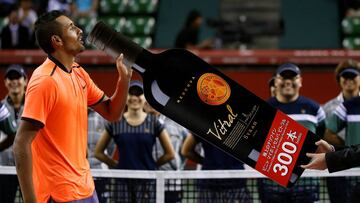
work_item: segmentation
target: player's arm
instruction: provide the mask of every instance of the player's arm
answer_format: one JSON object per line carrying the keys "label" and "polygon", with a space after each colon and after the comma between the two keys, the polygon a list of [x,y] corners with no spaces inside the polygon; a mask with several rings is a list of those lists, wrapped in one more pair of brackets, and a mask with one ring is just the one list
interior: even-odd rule
{"label": "player's arm", "polygon": [[197,152],[196,152],[195,148],[197,144],[197,142],[191,133],[186,138],[184,142],[181,150],[181,154],[185,157],[197,163],[202,164],[203,162],[204,157],[203,157]]}
{"label": "player's arm", "polygon": [[156,160],[157,167],[158,166],[160,166],[170,161],[175,158],[175,153],[173,147],[171,143],[170,138],[167,131],[164,128],[159,135],[159,140],[164,151],[164,154]]}
{"label": "player's arm", "polygon": [[104,130],[100,138],[97,143],[95,148],[94,155],[97,159],[103,162],[109,166],[111,168],[116,168],[118,161],[111,158],[106,154],[105,155],[105,150],[110,142],[112,138],[111,137],[107,131],[108,130]]}
{"label": "player's arm", "polygon": [[119,75],[115,91],[111,98],[105,97],[99,104],[92,106],[92,108],[109,121],[117,121],[120,117],[122,114],[126,104],[127,94],[132,74],[132,70],[131,69],[126,67],[123,63],[123,54],[121,54],[116,60],[116,64]]}
{"label": "player's arm", "polygon": [[24,202],[27,203],[36,203],[36,198],[34,190],[32,175],[32,157],[31,144],[40,128],[41,127],[31,122],[26,120],[22,120],[18,129],[15,139],[13,148],[17,174],[19,181]]}

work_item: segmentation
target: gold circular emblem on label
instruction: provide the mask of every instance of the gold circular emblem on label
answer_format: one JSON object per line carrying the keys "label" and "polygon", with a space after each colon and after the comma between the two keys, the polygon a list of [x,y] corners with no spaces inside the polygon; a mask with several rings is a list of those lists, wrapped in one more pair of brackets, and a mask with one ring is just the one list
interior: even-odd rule
{"label": "gold circular emblem on label", "polygon": [[212,105],[220,105],[226,102],[230,96],[231,92],[231,91],[230,87],[226,81],[219,76],[215,74],[211,73],[204,73],[199,79],[197,83],[197,92],[201,100],[207,104]]}

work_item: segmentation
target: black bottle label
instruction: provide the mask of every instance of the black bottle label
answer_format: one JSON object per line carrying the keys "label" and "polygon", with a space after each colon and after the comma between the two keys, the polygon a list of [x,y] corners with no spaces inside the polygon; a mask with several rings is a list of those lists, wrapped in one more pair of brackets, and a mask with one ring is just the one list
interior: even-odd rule
{"label": "black bottle label", "polygon": [[150,62],[143,63],[141,56],[136,64],[146,69],[143,76],[146,100],[157,110],[190,130],[193,134],[214,145],[269,177],[281,185],[287,187],[292,186],[304,171],[298,166],[309,161],[305,154],[307,152],[315,151],[315,142],[318,138],[304,127],[270,105],[219,71],[188,51],[175,49],[166,51],[159,55]]}

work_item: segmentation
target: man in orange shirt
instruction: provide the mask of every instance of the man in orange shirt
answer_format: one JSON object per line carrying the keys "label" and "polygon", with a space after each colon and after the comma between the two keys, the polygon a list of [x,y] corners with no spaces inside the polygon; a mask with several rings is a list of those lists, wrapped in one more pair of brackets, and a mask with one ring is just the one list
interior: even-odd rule
{"label": "man in orange shirt", "polygon": [[98,202],[93,180],[90,171],[89,163],[86,158],[87,138],[87,107],[91,107],[109,121],[119,120],[125,106],[129,84],[132,73],[122,62],[123,58],[122,54],[116,59],[116,64],[119,75],[115,92],[110,99],[95,84],[84,69],[78,64],[74,62],[76,55],[80,53],[85,49],[83,44],[82,31],[69,18],[59,11],[52,11],[39,17],[35,25],[35,34],[39,45],[48,55],[47,59],[34,71],[27,88],[24,110],[22,116],[22,120],[14,142],[14,152],[18,177],[23,197],[25,203],[66,202]]}

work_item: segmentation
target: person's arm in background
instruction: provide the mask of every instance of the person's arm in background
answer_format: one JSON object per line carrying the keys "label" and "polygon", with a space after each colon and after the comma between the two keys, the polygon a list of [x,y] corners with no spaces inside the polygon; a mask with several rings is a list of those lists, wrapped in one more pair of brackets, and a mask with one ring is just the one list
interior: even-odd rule
{"label": "person's arm in background", "polygon": [[109,121],[117,121],[120,117],[122,114],[126,104],[127,95],[129,86],[129,83],[131,79],[132,74],[132,70],[131,69],[126,67],[123,63],[123,54],[121,54],[116,60],[116,64],[119,75],[115,91],[111,98],[105,97],[102,102],[94,106],[91,107],[103,117]]}
{"label": "person's arm in background", "polygon": [[[346,127],[345,117],[340,113],[339,112],[339,111],[343,111],[344,108],[342,104],[336,108],[334,112],[327,117],[325,122],[326,126],[326,128],[324,136],[324,140],[330,143],[330,144],[337,145],[341,146],[344,145],[344,140],[339,136],[336,134]],[[345,114],[346,114],[346,112],[342,113]]]}
{"label": "person's arm in background", "polygon": [[94,153],[95,158],[103,162],[109,166],[109,168],[116,168],[118,161],[116,160],[114,160],[106,154],[105,155],[105,150],[110,142],[112,138],[111,137],[107,131],[108,130],[104,130],[101,136],[96,145]]}
{"label": "person's arm in background", "polygon": [[323,139],[325,132],[326,127],[325,120],[326,120],[326,116],[325,112],[322,107],[319,107],[316,117],[317,119],[316,134],[322,139]]}
{"label": "person's arm in background", "polygon": [[31,144],[40,128],[40,126],[35,125],[35,124],[25,120],[22,120],[15,138],[13,152],[14,150],[14,157],[16,161],[16,169],[24,202],[25,203],[37,203],[36,199],[33,183],[32,157]]}
{"label": "person's arm in background", "polygon": [[3,139],[0,143],[0,152],[1,152],[8,148],[13,144],[15,136],[15,134],[10,134],[4,133],[7,135],[5,139]]}
{"label": "person's arm in background", "polygon": [[197,144],[196,140],[195,139],[192,134],[189,134],[186,138],[184,142],[181,150],[181,154],[185,157],[197,163],[202,164],[203,162],[204,157],[203,157],[197,152],[196,152],[195,148]]}
{"label": "person's arm in background", "polygon": [[10,115],[7,108],[4,106],[2,107],[0,107],[1,111],[0,114],[4,115],[8,115],[0,121],[0,130],[6,134],[7,135],[5,139],[3,139],[0,143],[0,152],[10,147],[13,143],[15,136],[16,131],[16,127],[12,121],[12,120],[9,115]]}
{"label": "person's arm in background", "polygon": [[341,146],[345,144],[344,140],[339,136],[335,133],[330,130],[331,129],[326,129],[325,131],[324,140],[334,145],[338,145]]}
{"label": "person's arm in background", "polygon": [[188,49],[211,49],[213,48],[214,40],[211,38],[207,39],[206,39],[197,44],[187,43],[186,42],[185,48]]}
{"label": "person's arm in background", "polygon": [[158,167],[170,161],[175,158],[175,152],[171,143],[171,141],[167,131],[164,129],[163,129],[158,137],[164,152],[164,154],[157,159],[156,162],[156,163]]}

